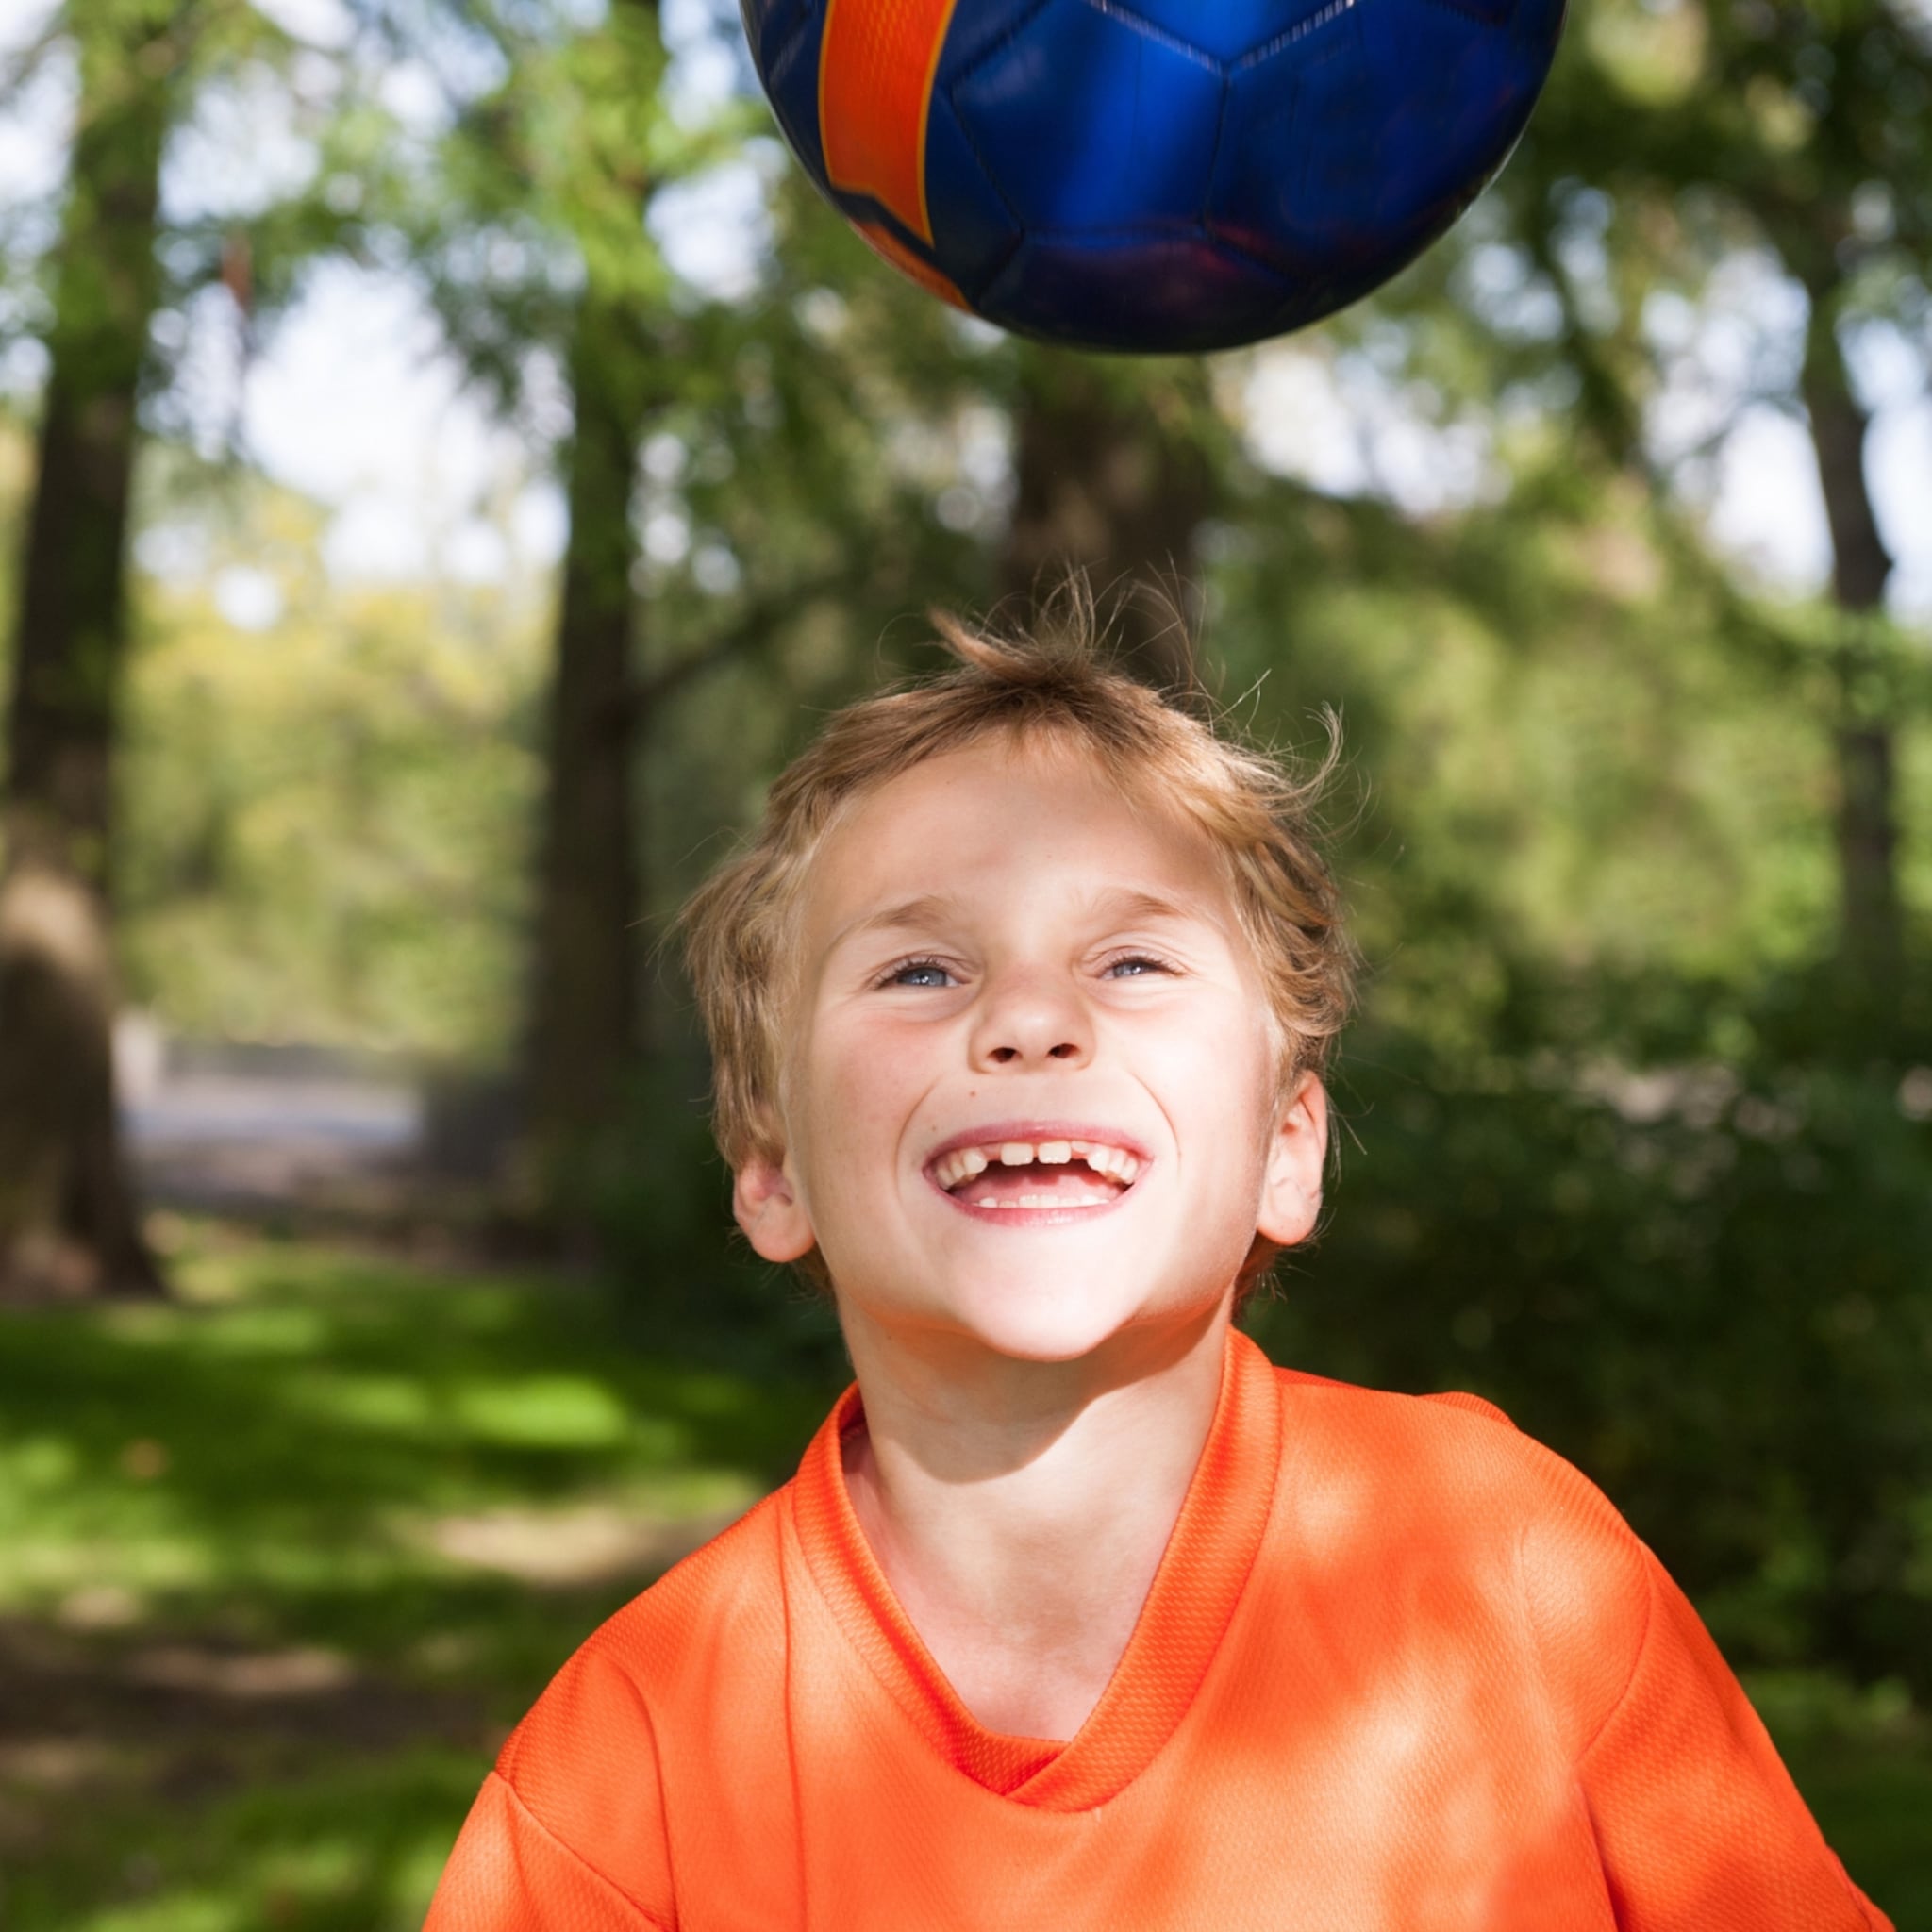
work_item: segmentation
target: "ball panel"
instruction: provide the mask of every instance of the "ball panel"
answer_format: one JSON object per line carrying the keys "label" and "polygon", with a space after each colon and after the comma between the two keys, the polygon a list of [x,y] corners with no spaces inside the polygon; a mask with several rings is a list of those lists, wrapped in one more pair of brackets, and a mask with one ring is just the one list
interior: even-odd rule
{"label": "ball panel", "polygon": [[1289,292],[1280,277],[1259,263],[1243,259],[1202,235],[1177,236],[1128,232],[1108,237],[1028,237],[976,305],[988,318],[1019,333],[1106,350],[1155,353],[1200,353],[1252,341],[1269,331]]}
{"label": "ball panel", "polygon": [[1566,0],[1516,0],[1508,9],[1507,30],[1521,57],[1539,74],[1547,77],[1564,23]]}
{"label": "ball panel", "polygon": [[1317,13],[1330,0],[1216,0],[1205,6],[1201,0],[1118,0],[1109,9],[1145,23],[1223,62],[1231,62],[1265,45]]}
{"label": "ball panel", "polygon": [[822,5],[774,5],[762,38],[752,42],[765,89],[784,135],[815,184],[824,192],[830,192],[819,131],[819,85]]}
{"label": "ball panel", "polygon": [[776,51],[778,44],[817,10],[816,0],[741,0],[741,19],[755,58],[762,69],[768,58]]}
{"label": "ball panel", "polygon": [[1361,35],[1369,70],[1369,87],[1389,122],[1381,165],[1385,184],[1381,203],[1391,219],[1431,218],[1444,208],[1451,221],[1504,161],[1526,122],[1546,74],[1549,51],[1513,33],[1498,30],[1439,0],[1399,0],[1399,4],[1362,8]]}
{"label": "ball panel", "polygon": [[942,89],[1020,32],[1031,19],[1052,4],[1054,0],[961,0],[950,24],[937,83]]}
{"label": "ball panel", "polygon": [[1000,270],[1020,242],[1021,223],[990,177],[945,98],[936,91],[931,102],[925,155],[926,192],[935,258],[970,299]]}
{"label": "ball panel", "polygon": [[1216,66],[1081,0],[1050,0],[994,49],[957,76],[942,69],[940,84],[991,179],[1029,229],[1075,230],[1196,222],[1200,217],[1219,125],[1224,82]]}
{"label": "ball panel", "polygon": [[1350,275],[1380,240],[1366,205],[1377,194],[1383,134],[1369,90],[1369,68],[1353,11],[1261,61],[1237,70],[1231,80],[1225,132],[1209,199],[1208,225],[1245,252],[1297,278]]}
{"label": "ball panel", "polygon": [[1448,7],[1491,27],[1500,28],[1506,26],[1518,0],[1441,0],[1441,4]]}
{"label": "ball panel", "polygon": [[1349,8],[1260,61],[1236,67],[1230,90],[1228,126],[1209,203],[1209,229],[1295,279],[1320,278],[1358,294],[1397,271],[1451,225],[1507,156],[1533,106],[1554,43],[1496,31],[1440,0],[1379,0]]}

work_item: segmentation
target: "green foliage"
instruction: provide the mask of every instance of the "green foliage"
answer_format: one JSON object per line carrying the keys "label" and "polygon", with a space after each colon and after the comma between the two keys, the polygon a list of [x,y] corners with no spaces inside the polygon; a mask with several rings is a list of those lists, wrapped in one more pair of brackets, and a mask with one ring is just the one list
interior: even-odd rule
{"label": "green foliage", "polygon": [[743,1241],[730,1218],[731,1177],[712,1143],[702,1102],[705,1067],[696,1041],[686,1040],[681,1052],[661,1054],[633,1086],[626,1116],[601,1149],[601,1158],[580,1177],[581,1207],[601,1236],[603,1267],[619,1320],[642,1346],[671,1351],[682,1359],[714,1365],[749,1376],[798,1382],[820,1391],[828,1402],[851,1375],[833,1309],[825,1297],[792,1271],[763,1262]]}
{"label": "green foliage", "polygon": [[[147,487],[169,509],[149,525],[205,557],[203,574],[146,584],[125,745],[127,810],[116,862],[129,989],[175,1030],[206,1037],[301,1037],[499,1065],[515,1032],[530,819],[541,777],[532,744],[543,613],[533,589],[337,587],[320,568],[320,520],[308,505],[253,484],[225,489],[179,462],[160,462]],[[243,629],[224,618],[209,591],[243,568],[283,611],[268,629]]]}

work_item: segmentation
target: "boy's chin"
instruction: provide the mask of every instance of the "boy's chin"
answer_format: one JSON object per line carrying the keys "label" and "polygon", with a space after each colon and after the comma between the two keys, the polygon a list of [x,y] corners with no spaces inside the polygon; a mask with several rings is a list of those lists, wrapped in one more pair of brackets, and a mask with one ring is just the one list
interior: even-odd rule
{"label": "boy's chin", "polygon": [[1103,1290],[1070,1288],[1063,1278],[1046,1283],[1011,1278],[991,1288],[981,1284],[955,1294],[938,1296],[955,1333],[991,1354],[1019,1362],[1065,1363],[1091,1357],[1125,1334],[1143,1332],[1149,1324],[1189,1324],[1211,1314],[1221,1298],[1209,1291],[1191,1294],[1149,1283],[1140,1288],[1116,1276]]}

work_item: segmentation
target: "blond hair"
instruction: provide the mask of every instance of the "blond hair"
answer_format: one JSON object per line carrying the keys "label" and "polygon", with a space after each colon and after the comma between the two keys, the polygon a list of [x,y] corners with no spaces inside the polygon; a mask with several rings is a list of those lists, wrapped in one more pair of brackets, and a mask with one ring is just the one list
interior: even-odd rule
{"label": "blond hair", "polygon": [[[1165,695],[1110,664],[1089,598],[1075,591],[1034,632],[995,637],[941,612],[931,613],[940,642],[960,664],[939,676],[908,680],[838,712],[771,787],[761,823],[747,847],[717,870],[687,903],[680,916],[686,961],[713,1058],[715,1140],[732,1170],[778,1152],[774,1120],[784,1062],[784,1030],[794,986],[797,908],[816,853],[841,813],[913,766],[999,734],[1015,740],[1046,739],[1085,751],[1127,801],[1164,807],[1201,830],[1223,857],[1241,929],[1259,968],[1277,1041],[1277,1077],[1283,1096],[1303,1070],[1323,1071],[1352,1003],[1354,958],[1336,886],[1320,849],[1315,809],[1338,758],[1332,727],[1328,756],[1308,773],[1224,732],[1192,681],[1183,694]],[[1258,1239],[1241,1280],[1257,1277],[1277,1251]]]}

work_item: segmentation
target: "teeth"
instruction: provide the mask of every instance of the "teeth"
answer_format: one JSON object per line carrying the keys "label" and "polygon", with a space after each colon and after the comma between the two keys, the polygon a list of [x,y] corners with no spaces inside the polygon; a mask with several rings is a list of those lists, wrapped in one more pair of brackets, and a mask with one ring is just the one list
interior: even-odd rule
{"label": "teeth", "polygon": [[985,1171],[990,1162],[979,1149],[970,1147],[957,1150],[941,1158],[934,1166],[934,1177],[942,1189],[949,1190]]}
{"label": "teeth", "polygon": [[[1019,1167],[1033,1164],[1060,1165],[1074,1160],[1084,1161],[1093,1172],[1115,1178],[1124,1186],[1132,1186],[1142,1170],[1141,1160],[1123,1148],[1080,1141],[1056,1141],[1038,1143],[1015,1142],[958,1149],[933,1162],[933,1178],[947,1191],[986,1171],[995,1159],[1003,1166]],[[1026,1199],[1009,1205],[1030,1205]]]}

